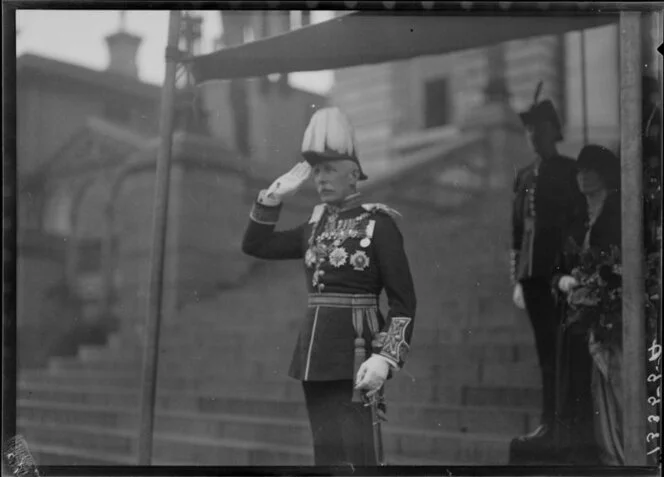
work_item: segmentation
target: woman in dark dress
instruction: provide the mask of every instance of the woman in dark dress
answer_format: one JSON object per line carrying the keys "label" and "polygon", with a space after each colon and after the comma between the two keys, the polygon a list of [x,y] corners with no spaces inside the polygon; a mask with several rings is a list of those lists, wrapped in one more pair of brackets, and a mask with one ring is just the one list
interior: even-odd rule
{"label": "woman in dark dress", "polygon": [[581,250],[610,254],[612,247],[621,248],[621,237],[620,164],[617,157],[606,148],[595,145],[588,145],[580,152],[577,164],[578,170],[577,177],[579,188],[586,198],[587,209],[580,212],[567,234],[568,247],[560,260],[560,272],[554,276],[552,285],[565,313],[560,327],[557,410],[557,437],[560,453],[561,463],[622,465],[621,366],[622,351],[619,338],[615,343],[599,343],[591,330],[578,322],[571,324],[567,316],[571,310],[567,304],[567,297],[579,284],[570,272],[579,264]]}

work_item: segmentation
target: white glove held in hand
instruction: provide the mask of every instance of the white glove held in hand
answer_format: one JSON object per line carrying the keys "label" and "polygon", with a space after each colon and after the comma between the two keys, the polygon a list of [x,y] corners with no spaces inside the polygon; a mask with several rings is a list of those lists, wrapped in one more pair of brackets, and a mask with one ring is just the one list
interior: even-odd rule
{"label": "white glove held in hand", "polygon": [[266,199],[279,203],[286,197],[290,196],[296,193],[309,177],[311,173],[312,169],[309,163],[302,161],[297,164],[288,172],[275,180],[266,191]]}
{"label": "white glove held in hand", "polygon": [[513,295],[513,301],[516,307],[520,309],[525,309],[525,301],[523,296],[523,292],[522,285],[519,283],[515,285]]}
{"label": "white glove held in hand", "polygon": [[390,366],[388,360],[377,354],[373,354],[369,359],[363,362],[358,371],[356,378],[356,388],[359,389],[367,390],[367,396],[370,396],[377,392],[382,386],[387,378]]}
{"label": "white glove held in hand", "polygon": [[578,285],[578,281],[573,277],[569,275],[564,275],[566,276],[561,277],[558,284],[559,289],[563,292],[567,293],[571,291],[575,287]]}

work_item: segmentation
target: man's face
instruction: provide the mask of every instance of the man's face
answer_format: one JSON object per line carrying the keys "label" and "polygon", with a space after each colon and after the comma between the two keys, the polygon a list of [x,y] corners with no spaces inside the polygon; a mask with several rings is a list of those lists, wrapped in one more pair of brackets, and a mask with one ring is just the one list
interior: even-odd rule
{"label": "man's face", "polygon": [[542,155],[552,150],[556,142],[556,133],[555,126],[549,121],[542,121],[532,125],[527,126],[526,133],[529,143],[532,148],[538,155]]}
{"label": "man's face", "polygon": [[337,203],[342,201],[354,192],[358,176],[357,170],[353,162],[344,160],[342,161],[328,161],[317,164],[313,167],[312,174],[315,184],[321,200],[326,203]]}

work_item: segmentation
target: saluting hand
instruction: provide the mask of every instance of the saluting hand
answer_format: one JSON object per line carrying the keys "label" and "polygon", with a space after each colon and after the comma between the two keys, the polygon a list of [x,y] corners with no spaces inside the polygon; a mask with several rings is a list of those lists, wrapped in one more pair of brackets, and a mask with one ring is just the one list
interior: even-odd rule
{"label": "saluting hand", "polygon": [[290,171],[276,179],[267,190],[266,194],[268,198],[281,202],[284,198],[295,194],[309,177],[311,173],[312,169],[309,163],[305,161],[301,161],[293,167]]}

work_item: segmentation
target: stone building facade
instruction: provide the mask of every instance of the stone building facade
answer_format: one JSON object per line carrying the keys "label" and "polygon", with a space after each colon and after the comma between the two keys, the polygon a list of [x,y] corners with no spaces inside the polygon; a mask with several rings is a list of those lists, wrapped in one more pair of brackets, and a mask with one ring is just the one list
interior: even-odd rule
{"label": "stone building facade", "polygon": [[[153,213],[154,167],[157,156],[161,86],[140,82],[135,58],[142,39],[122,29],[107,38],[110,61],[107,70],[99,71],[30,54],[17,59],[19,232],[18,297],[19,335],[22,350],[39,362],[37,350],[47,351],[48,341],[68,332],[84,321],[97,323],[111,314],[124,321],[142,320],[146,310]],[[245,189],[298,159],[301,135],[312,113],[326,102],[324,97],[274,82],[248,81],[247,94],[249,142],[247,154],[238,153],[228,82],[207,83],[199,92],[198,110],[185,89],[178,95],[171,190],[169,226],[173,231],[167,255],[168,294],[173,310],[180,301],[240,282],[249,264],[239,253],[238,219],[244,207]]]}
{"label": "stone building facade", "polygon": [[[564,153],[575,156],[583,145],[583,91],[581,70],[581,32],[572,32],[565,35],[538,37],[512,41],[490,48],[468,50],[450,54],[429,56],[389,63],[348,68],[335,71],[335,83],[330,95],[330,101],[347,111],[356,127],[360,151],[372,170],[381,175],[406,160],[401,145],[442,141],[458,132],[470,113],[485,101],[485,90],[490,77],[503,77],[508,95],[508,103],[516,112],[525,109],[531,104],[538,80],[545,83],[540,97],[550,98],[556,106],[564,124],[565,140],[561,147]],[[618,32],[616,24],[584,31],[586,86],[585,98],[589,141],[603,144],[615,149],[619,141],[619,95]]]}

